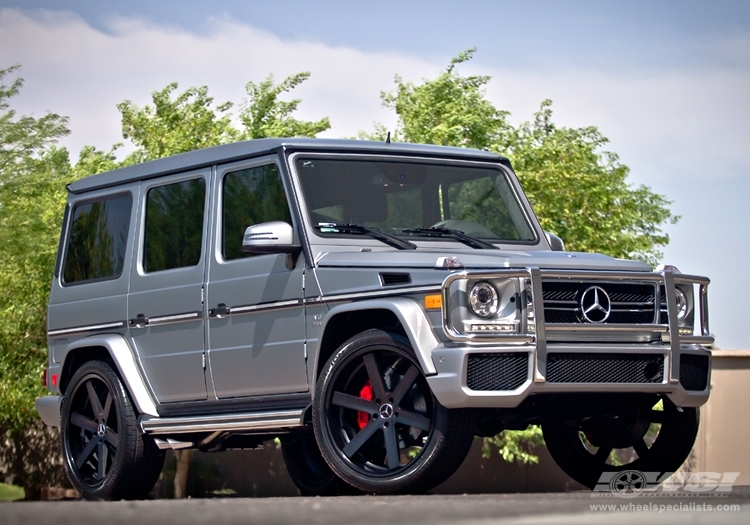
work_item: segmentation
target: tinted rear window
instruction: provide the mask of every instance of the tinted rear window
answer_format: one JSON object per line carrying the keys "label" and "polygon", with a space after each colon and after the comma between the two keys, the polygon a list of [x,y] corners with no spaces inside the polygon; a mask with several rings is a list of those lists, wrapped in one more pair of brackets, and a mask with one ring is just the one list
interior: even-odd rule
{"label": "tinted rear window", "polygon": [[67,243],[67,251],[64,264],[63,279],[64,283],[71,283],[118,278],[122,273],[127,242],[132,204],[132,197],[128,194],[103,199],[77,205],[73,208]]}

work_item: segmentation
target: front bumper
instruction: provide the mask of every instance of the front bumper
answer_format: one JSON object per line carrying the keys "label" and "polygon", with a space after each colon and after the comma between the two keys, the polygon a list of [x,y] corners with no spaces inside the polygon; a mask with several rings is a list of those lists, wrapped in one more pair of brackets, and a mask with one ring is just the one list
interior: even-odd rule
{"label": "front bumper", "polygon": [[[695,407],[705,404],[708,399],[710,387],[711,351],[697,345],[685,345],[672,355],[671,360],[677,363],[676,367],[668,366],[670,358],[670,347],[662,345],[650,345],[645,351],[643,345],[580,345],[564,344],[548,345],[547,356],[570,354],[600,356],[604,354],[614,357],[649,355],[663,364],[661,381],[632,383],[616,382],[586,382],[548,381],[546,377],[534,377],[534,349],[514,346],[442,344],[431,353],[438,373],[426,378],[439,403],[448,408],[465,408],[476,407],[513,408],[519,406],[529,395],[557,393],[642,393],[665,394],[676,406]],[[526,377],[522,384],[513,390],[474,390],[469,387],[467,377],[469,357],[473,355],[489,355],[493,354],[525,356]],[[685,371],[680,365],[683,355],[703,356],[707,363],[704,389],[698,390],[688,390],[680,380],[681,368],[684,381]],[[672,370],[678,371],[675,377]]]}
{"label": "front bumper", "polygon": [[[708,325],[708,278],[674,273],[668,270],[652,273],[561,270],[526,269],[486,272],[458,272],[450,275],[443,283],[443,327],[448,340],[432,350],[432,359],[438,374],[426,378],[438,401],[448,408],[489,407],[510,408],[518,406],[530,395],[557,393],[643,393],[664,394],[678,406],[695,407],[706,403],[710,389],[711,351],[703,346],[714,343]],[[545,302],[542,292],[543,282],[546,278],[589,283],[608,282],[645,282],[662,287],[668,312],[666,323],[658,316],[654,324],[562,324],[545,322]],[[519,334],[466,334],[456,331],[451,320],[452,305],[451,284],[462,279],[497,279],[521,279],[530,290],[532,302],[521,316],[536,319],[534,331],[522,325]],[[676,307],[676,284],[698,286],[695,303],[697,333],[681,335]],[[481,374],[496,376],[478,384],[467,379],[470,359]],[[494,371],[481,370],[478,356],[493,361]],[[560,362],[567,367],[561,373]],[[657,293],[655,305],[661,304]],[[581,370],[574,370],[578,362]]]}

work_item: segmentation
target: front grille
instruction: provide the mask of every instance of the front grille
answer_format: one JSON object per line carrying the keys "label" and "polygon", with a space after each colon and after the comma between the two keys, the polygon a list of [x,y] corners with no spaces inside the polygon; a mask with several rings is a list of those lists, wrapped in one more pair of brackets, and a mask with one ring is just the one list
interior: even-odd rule
{"label": "front grille", "polygon": [[467,385],[469,389],[477,391],[489,391],[514,390],[522,385],[528,377],[528,365],[529,353],[495,353],[493,354],[470,354],[468,358]]}
{"label": "front grille", "polygon": [[692,391],[702,391],[706,389],[708,378],[708,373],[709,361],[708,356],[688,354],[682,354],[680,358],[680,382],[685,390]]}
{"label": "front grille", "polygon": [[546,381],[552,383],[661,383],[663,379],[664,356],[651,354],[614,354],[592,353],[549,353],[547,361],[547,370]]}
{"label": "front grille", "polygon": [[542,283],[544,306],[545,322],[570,324],[583,323],[592,323],[584,315],[582,304],[584,293],[592,287],[597,287],[604,292],[599,299],[604,307],[609,306],[609,314],[602,322],[592,314],[603,315],[599,312],[594,312],[589,316],[598,324],[654,324],[656,319],[655,295],[656,289],[654,284],[646,283],[622,283],[567,281],[546,281]]}

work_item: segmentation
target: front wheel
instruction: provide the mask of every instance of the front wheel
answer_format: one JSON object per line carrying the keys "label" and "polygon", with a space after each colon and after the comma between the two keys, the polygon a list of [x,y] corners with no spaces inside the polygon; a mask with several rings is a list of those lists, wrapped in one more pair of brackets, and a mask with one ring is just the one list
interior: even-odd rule
{"label": "front wheel", "polygon": [[302,436],[291,436],[282,438],[281,443],[282,455],[290,477],[299,490],[302,496],[325,496],[348,495],[356,494],[357,490],[340,479],[330,468],[322,456],[314,436],[310,433]]}
{"label": "front wheel", "polygon": [[135,412],[128,393],[118,376],[106,362],[95,360],[86,363],[77,370],[67,386],[61,409],[61,440],[63,456],[67,472],[74,486],[88,500],[142,499],[146,497],[158,478],[164,461],[164,453],[157,448],[152,438],[139,432]]}
{"label": "front wheel", "polygon": [[328,361],[318,381],[313,408],[314,431],[323,456],[334,472],[349,484],[369,493],[419,492],[432,488],[448,478],[460,465],[469,451],[473,436],[469,414],[462,410],[449,411],[435,399],[407,341],[401,337],[378,330],[371,330],[355,336],[342,345]]}
{"label": "front wheel", "polygon": [[[604,472],[620,473],[625,477],[634,471],[663,473],[676,471],[689,456],[697,435],[699,423],[699,411],[695,408],[677,408],[667,397],[633,405],[618,413],[596,415],[575,420],[563,419],[547,422],[542,425],[545,441],[550,454],[563,471],[576,481],[592,489],[596,486]],[[626,484],[631,482],[625,479]]]}

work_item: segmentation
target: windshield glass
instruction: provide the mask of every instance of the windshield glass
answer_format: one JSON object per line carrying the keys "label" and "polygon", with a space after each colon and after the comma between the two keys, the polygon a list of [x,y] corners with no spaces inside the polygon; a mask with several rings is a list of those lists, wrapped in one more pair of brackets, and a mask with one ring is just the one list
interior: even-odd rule
{"label": "windshield glass", "polygon": [[443,164],[380,160],[335,159],[310,156],[296,158],[295,164],[307,208],[308,218],[313,227],[328,224],[351,223],[374,227],[391,234],[413,237],[436,238],[425,233],[402,231],[408,229],[437,227],[457,230],[471,236],[496,242],[529,242],[536,238],[503,171],[493,167],[475,167],[457,164]]}

